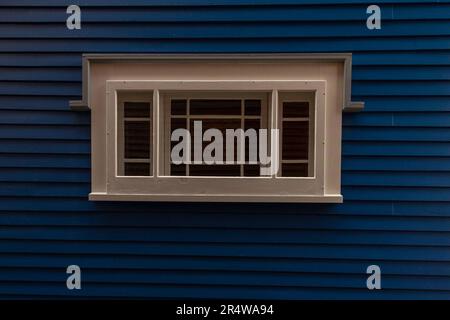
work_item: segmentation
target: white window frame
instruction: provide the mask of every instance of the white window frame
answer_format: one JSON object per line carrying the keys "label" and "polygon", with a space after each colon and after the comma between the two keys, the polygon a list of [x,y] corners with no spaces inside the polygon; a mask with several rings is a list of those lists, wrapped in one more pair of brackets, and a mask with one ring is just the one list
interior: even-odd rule
{"label": "white window frame", "polygon": [[[87,111],[91,112],[91,190],[88,200],[99,201],[221,201],[266,202],[342,202],[341,187],[341,154],[342,112],[357,112],[363,110],[364,102],[351,100],[352,53],[296,53],[294,54],[83,54],[82,64],[83,78],[81,100],[70,101],[70,106],[73,111],[82,112]],[[192,81],[211,82],[222,81],[226,83],[243,80],[252,82],[257,81],[321,81],[325,82],[324,103],[325,117],[320,130],[316,126],[314,131],[323,133],[324,158],[323,169],[323,191],[307,190],[294,187],[287,191],[271,189],[256,195],[241,194],[233,195],[233,190],[225,186],[220,194],[209,195],[207,185],[196,196],[189,193],[176,194],[174,189],[166,195],[144,193],[140,182],[123,193],[114,188],[114,180],[109,177],[112,159],[109,144],[112,136],[116,139],[116,129],[108,123],[106,116],[111,117],[110,101],[111,95],[107,88],[107,82],[146,81],[167,81],[182,83]],[[154,184],[160,186],[167,183],[155,176]],[[153,147],[157,148],[157,138],[154,134],[152,138]],[[285,182],[293,178],[284,177]],[[153,114],[157,112],[153,105]],[[246,180],[255,179],[246,176]],[[277,99],[272,95],[271,100]],[[264,177],[257,180],[264,181]]]}
{"label": "white window frame", "polygon": [[[341,195],[324,195],[324,155],[325,95],[326,81],[133,81],[129,80],[121,81],[112,80],[106,82],[107,100],[107,151],[108,156],[107,175],[107,194],[119,198],[131,200],[154,200],[227,201],[323,201],[331,198],[339,200]],[[281,177],[277,175],[266,177],[219,177],[197,176],[182,177],[161,175],[161,168],[164,164],[160,155],[164,153],[164,115],[161,105],[160,93],[166,91],[256,91],[271,92],[271,111],[270,120],[271,128],[278,129],[279,124],[278,91],[315,92],[315,167],[314,177]],[[153,176],[117,176],[117,148],[118,144],[117,133],[118,114],[117,109],[117,102],[118,92],[137,92],[153,92],[153,141],[156,152],[152,152],[153,166]]]}

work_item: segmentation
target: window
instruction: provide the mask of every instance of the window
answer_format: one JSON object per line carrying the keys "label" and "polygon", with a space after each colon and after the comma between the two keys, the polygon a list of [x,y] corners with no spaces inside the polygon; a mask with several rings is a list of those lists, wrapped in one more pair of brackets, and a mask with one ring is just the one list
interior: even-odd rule
{"label": "window", "polygon": [[341,202],[340,187],[340,142],[342,105],[348,104],[346,59],[314,60],[297,58],[275,59],[268,57],[258,59],[251,57],[241,60],[234,58],[206,59],[194,58],[186,60],[175,58],[144,59],[140,57],[131,61],[94,59],[84,62],[89,64],[87,77],[90,83],[85,89],[92,114],[92,185],[91,200],[182,201],[249,201],[272,202]]}
{"label": "window", "polygon": [[151,162],[152,140],[152,100],[151,95],[136,94],[137,93],[124,93],[119,95],[117,112],[119,121],[117,125],[118,129],[118,166],[117,174],[120,176],[152,176],[152,160]]}
{"label": "window", "polygon": [[[272,196],[274,191],[288,197],[299,193],[322,193],[324,181],[323,163],[324,159],[324,145],[315,141],[323,141],[325,108],[325,81],[143,81],[135,80],[107,81],[107,123],[108,127],[107,152],[109,156],[108,187],[113,193],[137,196],[163,192],[167,194],[176,194],[181,198],[190,195],[193,199],[197,197],[223,197],[223,193],[236,198]],[[214,161],[208,160],[205,153],[212,142],[220,142],[211,154]],[[181,161],[174,161],[173,153],[177,145],[184,141],[184,146],[178,154]],[[207,136],[209,130],[215,130],[215,139]],[[183,134],[174,138],[174,132],[181,129]]]}
{"label": "window", "polygon": [[[260,176],[261,163],[256,159],[250,160],[249,154],[251,145],[255,146],[257,155],[259,142],[258,133],[260,129],[268,129],[268,98],[271,92],[255,93],[242,93],[234,92],[212,93],[184,92],[186,93],[168,93],[163,96],[163,109],[165,119],[164,136],[165,153],[162,175],[177,176]],[[280,115],[280,141],[281,167],[278,175],[282,177],[314,177],[314,92],[281,92],[279,97]],[[152,149],[151,138],[152,134],[151,99],[148,94],[136,93],[118,93],[118,130],[120,134],[118,141],[118,176],[152,176],[150,150]],[[182,128],[188,130],[193,138],[195,122],[201,123],[202,137],[207,129],[219,129],[225,138],[227,130],[243,129],[244,133],[254,129],[254,139],[245,139],[242,154],[246,161],[241,164],[227,164],[224,158],[221,164],[194,163],[194,144],[191,144],[190,163],[184,164],[174,164],[170,158],[171,151],[176,143],[170,139],[174,130]],[[239,157],[239,147],[235,145],[233,151],[235,163]],[[207,147],[209,141],[202,141],[202,151]],[[222,155],[226,154],[226,146],[224,142]]]}
{"label": "window", "polygon": [[315,147],[314,130],[315,126],[314,119],[314,104],[315,98],[313,92],[302,93],[294,92],[281,92],[279,101],[280,125],[281,132],[280,145],[281,159],[280,176],[285,177],[310,177],[314,176],[314,159]]}
{"label": "window", "polygon": [[[187,92],[183,93],[168,93],[163,96],[165,115],[168,119],[164,131],[166,135],[164,139],[166,158],[164,162],[165,166],[163,174],[173,176],[232,176],[236,177],[251,176],[260,176],[260,165],[257,159],[251,162],[249,157],[250,145],[255,146],[257,151],[259,129],[268,128],[267,117],[267,101],[268,93],[232,92]],[[200,128],[202,137],[208,129],[219,130],[222,136],[226,138],[226,130],[242,129],[245,133],[252,129],[254,134],[243,141],[241,150],[238,145],[237,141],[231,150],[233,154],[233,163],[226,163],[226,141],[222,142],[221,155],[222,161],[213,164],[195,163],[194,154],[194,144],[191,142],[190,163],[184,164],[173,164],[170,158],[171,152],[176,143],[170,139],[174,130],[182,128],[188,130],[192,139],[195,135],[194,129],[196,125]],[[211,141],[202,141],[201,150],[207,148]],[[236,163],[241,154],[243,163]]]}

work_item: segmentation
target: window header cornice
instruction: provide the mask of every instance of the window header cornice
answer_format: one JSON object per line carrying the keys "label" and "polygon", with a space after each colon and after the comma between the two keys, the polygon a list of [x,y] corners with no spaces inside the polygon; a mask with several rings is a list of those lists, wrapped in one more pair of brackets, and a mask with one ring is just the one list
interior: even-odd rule
{"label": "window header cornice", "polygon": [[147,61],[156,62],[158,61],[165,62],[169,61],[174,62],[185,62],[202,60],[206,62],[211,61],[215,62],[226,61],[244,61],[267,62],[286,61],[311,62],[342,62],[344,67],[343,80],[343,112],[354,112],[363,110],[364,106],[364,102],[357,102],[351,101],[351,93],[352,53],[297,53],[295,54],[83,54],[82,59],[82,100],[70,101],[70,106],[72,110],[89,111],[90,81],[90,64],[94,62],[122,62],[139,63]]}

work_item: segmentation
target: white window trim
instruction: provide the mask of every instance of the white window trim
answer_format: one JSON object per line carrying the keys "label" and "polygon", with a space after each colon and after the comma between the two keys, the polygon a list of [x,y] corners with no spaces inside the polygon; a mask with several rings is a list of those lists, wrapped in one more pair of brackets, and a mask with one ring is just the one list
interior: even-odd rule
{"label": "white window trim", "polygon": [[73,111],[90,111],[90,99],[91,91],[89,83],[91,82],[91,64],[101,62],[150,62],[183,61],[187,62],[196,61],[203,61],[207,62],[212,61],[276,61],[280,62],[284,61],[321,62],[337,62],[342,63],[344,68],[343,80],[343,94],[344,100],[342,104],[342,111],[347,112],[361,112],[364,108],[364,101],[351,101],[352,67],[352,53],[303,53],[285,54],[281,53],[275,54],[127,54],[116,54],[90,53],[82,55],[82,76],[83,80],[81,100],[72,100],[68,103]]}
{"label": "white window trim", "polygon": [[[352,57],[350,53],[303,53],[299,54],[83,54],[83,89],[82,100],[69,102],[73,111],[91,111],[92,181],[92,190],[89,196],[89,200],[138,200],[191,201],[298,202],[342,202],[340,178],[341,174],[341,151],[342,111],[354,112],[363,110],[364,103],[351,101],[351,75]],[[295,196],[284,194],[271,196],[245,196],[227,197],[225,193],[217,196],[191,196],[184,194],[165,196],[144,197],[138,185],[130,194],[112,194],[107,175],[108,163],[111,158],[107,151],[107,122],[105,118],[107,113],[106,88],[108,81],[134,80],[139,81],[157,81],[166,80],[174,82],[207,81],[265,80],[270,81],[303,81],[304,79],[326,82],[324,137],[324,191],[320,194],[301,194],[297,191]],[[156,146],[156,138],[153,134],[153,146]]]}
{"label": "white window trim", "polygon": [[[332,195],[324,194],[324,155],[325,95],[326,81],[165,81],[126,81],[107,81],[107,148],[106,152],[108,156],[107,171],[107,194],[91,194],[90,199],[98,199],[102,198],[128,200],[182,200],[221,201],[315,201],[320,202],[341,201],[341,195]],[[187,177],[165,176],[161,175],[161,168],[163,164],[159,155],[164,154],[163,138],[164,134],[163,127],[164,118],[160,102],[159,91],[172,91],[272,91],[271,127],[277,129],[279,124],[278,91],[314,91],[316,95],[315,139],[316,143],[315,174],[311,177],[223,177],[193,176]],[[155,151],[152,155],[153,159],[153,177],[139,177],[117,176],[117,91],[123,92],[130,91],[140,91],[153,92],[153,132]]]}

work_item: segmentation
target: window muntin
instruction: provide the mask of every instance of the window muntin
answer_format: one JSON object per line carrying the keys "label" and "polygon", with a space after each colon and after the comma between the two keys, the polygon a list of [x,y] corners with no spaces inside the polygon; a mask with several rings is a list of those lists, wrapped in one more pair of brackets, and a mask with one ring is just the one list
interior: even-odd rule
{"label": "window muntin", "polygon": [[[166,155],[163,175],[174,176],[224,176],[233,177],[260,176],[261,165],[259,161],[250,161],[249,153],[250,149],[250,138],[245,136],[243,149],[239,150],[236,142],[234,148],[234,161],[237,161],[241,151],[245,156],[245,163],[241,164],[237,163],[226,164],[226,129],[241,129],[245,130],[252,129],[256,130],[256,148],[251,150],[259,152],[259,129],[268,129],[268,100],[271,92],[208,92],[183,92],[161,93],[166,120],[165,137]],[[224,163],[218,164],[193,163],[187,164],[173,164],[170,158],[171,149],[176,143],[170,141],[171,134],[174,129],[183,128],[189,131],[193,140],[195,121],[201,121],[202,129],[202,134],[208,129],[218,129],[223,135],[223,148],[222,152]],[[194,143],[191,143],[191,162],[194,162]],[[202,150],[214,140],[202,142]]]}

